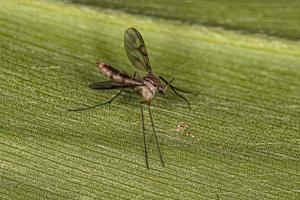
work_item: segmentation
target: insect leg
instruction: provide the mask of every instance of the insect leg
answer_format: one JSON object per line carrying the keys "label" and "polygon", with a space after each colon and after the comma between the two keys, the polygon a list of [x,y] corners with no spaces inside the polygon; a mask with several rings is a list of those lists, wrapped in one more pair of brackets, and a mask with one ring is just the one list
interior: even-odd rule
{"label": "insect leg", "polygon": [[156,143],[160,159],[161,162],[163,167],[165,166],[164,163],[161,152],[157,137],[155,130],[154,123],[153,124],[153,119],[150,106],[148,106],[148,109],[150,117],[152,127],[154,136],[155,138]]}
{"label": "insect leg", "polygon": [[109,100],[105,102],[89,107],[76,109],[68,109],[68,111],[81,111],[90,109],[102,106],[107,104],[111,104],[113,100],[117,98],[123,91],[125,89],[123,89],[121,90]]}
{"label": "insect leg", "polygon": [[187,103],[189,110],[191,109],[190,104],[186,97],[185,97],[177,92],[175,88],[174,87],[170,85],[171,90],[178,96],[180,97]]}
{"label": "insect leg", "polygon": [[[190,94],[195,94],[195,95],[199,93],[195,92],[194,92],[183,90],[179,88],[175,87],[175,86],[170,84],[170,80],[169,82],[165,79],[161,76],[158,77],[165,83],[168,84],[169,83],[169,85],[173,87],[175,89],[183,93]],[[173,77],[172,81],[174,79]]]}
{"label": "insect leg", "polygon": [[144,118],[143,109],[143,105],[140,105],[141,111],[141,120],[142,126],[143,136],[144,144],[145,160],[147,169],[149,169],[148,160],[147,148],[146,143],[146,136],[145,131]]}
{"label": "insect leg", "polygon": [[170,86],[171,88],[171,82],[176,78],[173,78],[168,82],[167,83],[165,86],[164,91],[166,91],[166,89]]}
{"label": "insect leg", "polygon": [[[191,93],[186,91],[185,91],[178,88],[170,84],[170,82],[169,82],[165,79],[163,77],[159,76],[160,79],[165,83],[170,86],[171,90],[178,96],[180,97],[187,103],[189,110],[191,109],[189,101],[182,95],[177,92],[177,90],[184,93]],[[173,78],[172,80],[174,80]]]}

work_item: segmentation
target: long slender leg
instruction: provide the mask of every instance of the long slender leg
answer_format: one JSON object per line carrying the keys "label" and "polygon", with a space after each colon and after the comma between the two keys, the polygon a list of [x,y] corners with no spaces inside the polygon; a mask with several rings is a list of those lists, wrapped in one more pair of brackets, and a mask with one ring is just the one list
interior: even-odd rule
{"label": "long slender leg", "polygon": [[183,95],[179,94],[176,90],[177,90],[184,93],[191,94],[192,94],[192,93],[178,88],[170,84],[171,81],[174,80],[175,79],[170,79],[172,80],[169,82],[161,76],[159,76],[160,79],[168,85],[169,85],[171,89],[176,95],[180,97],[187,103],[189,110],[191,110],[190,104],[188,100]]}
{"label": "long slender leg", "polygon": [[[161,76],[158,77],[163,80],[164,83],[168,84],[168,83],[175,89],[181,92],[188,94],[196,94],[198,93],[184,90],[178,88],[173,85],[170,84],[170,80],[169,82]],[[174,79],[173,77],[172,81]]]}
{"label": "long slender leg", "polygon": [[145,131],[144,118],[143,109],[143,105],[140,105],[141,111],[141,119],[142,127],[143,135],[144,145],[145,159],[146,165],[149,170],[148,159],[147,149],[146,142],[146,136]]}
{"label": "long slender leg", "polygon": [[124,89],[121,90],[114,96],[109,100],[105,102],[89,107],[76,109],[68,109],[68,111],[80,111],[94,108],[104,105],[112,103],[112,101],[116,98],[122,93]]}
{"label": "long slender leg", "polygon": [[191,107],[189,101],[186,99],[188,98],[186,98],[182,95],[177,92],[174,87],[170,85],[171,90],[178,96],[181,97],[187,104],[190,111],[191,109]]}
{"label": "long slender leg", "polygon": [[155,138],[156,143],[159,154],[160,159],[163,167],[164,165],[165,167],[161,152],[157,137],[155,130],[155,129],[152,116],[151,109],[149,105],[148,108],[148,109],[150,116],[151,123],[153,131]]}

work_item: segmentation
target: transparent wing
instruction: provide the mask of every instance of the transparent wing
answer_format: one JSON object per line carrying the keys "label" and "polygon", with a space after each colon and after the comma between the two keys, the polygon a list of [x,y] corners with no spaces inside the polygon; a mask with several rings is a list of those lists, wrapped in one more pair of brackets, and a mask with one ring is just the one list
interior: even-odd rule
{"label": "transparent wing", "polygon": [[129,28],[125,31],[124,36],[124,44],[127,55],[132,64],[137,68],[141,70],[145,70],[149,72],[151,72],[152,71],[149,60],[148,55],[145,44],[141,35],[135,28]]}

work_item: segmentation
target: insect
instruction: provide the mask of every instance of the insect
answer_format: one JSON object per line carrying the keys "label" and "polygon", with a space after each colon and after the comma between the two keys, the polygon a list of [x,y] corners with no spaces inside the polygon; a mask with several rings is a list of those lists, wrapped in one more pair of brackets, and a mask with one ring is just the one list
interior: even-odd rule
{"label": "insect", "polygon": [[[77,109],[71,109],[68,111],[80,111],[98,107],[103,105],[110,104],[127,88],[131,88],[140,96],[142,100],[140,105],[141,117],[142,130],[143,134],[144,148],[146,167],[149,169],[145,127],[144,118],[143,104],[147,106],[150,117],[151,124],[160,160],[163,167],[164,163],[154,124],[151,110],[150,106],[153,99],[156,93],[164,94],[169,86],[173,92],[184,100],[190,109],[189,101],[182,95],[178,92],[186,93],[190,93],[180,89],[170,84],[174,79],[173,77],[169,82],[161,76],[157,76],[153,73],[148,56],[147,50],[143,39],[141,35],[137,29],[133,28],[128,28],[124,34],[124,44],[125,50],[130,61],[137,69],[145,71],[147,74],[142,79],[138,75],[136,71],[133,76],[127,74],[119,71],[108,64],[101,62],[97,62],[97,66],[103,75],[111,80],[91,84],[88,86],[92,89],[98,90],[113,89],[119,89],[119,92],[107,101],[90,107],[81,108]],[[161,81],[164,83],[163,85]]]}

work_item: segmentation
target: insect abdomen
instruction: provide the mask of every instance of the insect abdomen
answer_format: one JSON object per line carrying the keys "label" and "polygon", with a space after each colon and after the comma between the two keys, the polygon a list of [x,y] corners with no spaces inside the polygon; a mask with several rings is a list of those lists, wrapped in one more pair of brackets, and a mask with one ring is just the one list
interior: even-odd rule
{"label": "insect abdomen", "polygon": [[110,79],[116,82],[120,83],[136,85],[140,85],[140,81],[135,78],[128,75],[124,73],[122,73],[118,70],[114,68],[107,64],[103,63],[97,63],[98,68],[100,69],[101,73]]}

